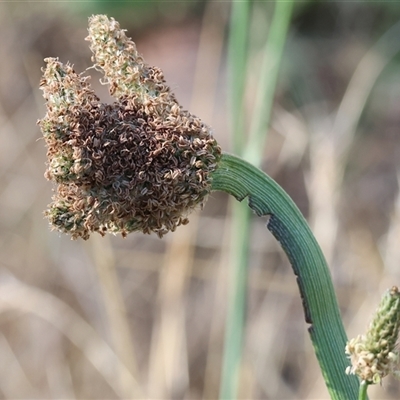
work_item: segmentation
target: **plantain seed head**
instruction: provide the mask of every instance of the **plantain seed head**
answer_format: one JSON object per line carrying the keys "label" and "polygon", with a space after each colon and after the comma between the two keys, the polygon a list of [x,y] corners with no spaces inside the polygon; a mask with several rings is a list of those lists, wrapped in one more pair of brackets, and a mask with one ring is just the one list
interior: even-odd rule
{"label": "plantain seed head", "polygon": [[221,151],[209,128],[197,117],[182,109],[166,84],[161,69],[147,65],[137,51],[135,45],[115,20],[104,15],[96,15],[89,18],[89,40],[96,68],[103,72],[111,94],[117,100],[111,104],[102,103],[91,88],[87,77],[76,73],[70,64],[62,64],[57,58],[47,58],[40,86],[46,101],[47,113],[39,122],[47,147],[47,163],[46,178],[58,184],[46,214],[53,227],[72,236],[87,239],[91,232],[128,234],[133,231],[154,232],[161,236],[188,222],[187,216],[194,209],[203,205],[211,189],[212,172],[218,167]]}

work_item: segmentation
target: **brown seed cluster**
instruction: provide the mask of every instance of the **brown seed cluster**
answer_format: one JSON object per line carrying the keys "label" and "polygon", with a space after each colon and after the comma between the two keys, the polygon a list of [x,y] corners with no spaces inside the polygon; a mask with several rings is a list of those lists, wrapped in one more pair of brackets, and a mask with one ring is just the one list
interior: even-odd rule
{"label": "brown seed cluster", "polygon": [[58,184],[52,203],[46,213],[52,225],[60,231],[71,234],[73,238],[81,237],[87,239],[92,231],[120,233],[124,236],[131,231],[155,232],[160,236],[188,222],[187,215],[195,208],[203,205],[211,188],[212,173],[217,167],[221,151],[210,130],[201,120],[181,108],[165,82],[162,72],[157,68],[148,66],[138,54],[134,43],[127,37],[116,21],[103,15],[90,17],[89,24],[89,38],[96,67],[103,71],[111,93],[118,100],[112,104],[101,103],[89,85],[87,77],[77,74],[69,64],[64,65],[56,59],[48,57],[41,84],[48,111],[39,123],[48,148],[48,162],[45,176]]}

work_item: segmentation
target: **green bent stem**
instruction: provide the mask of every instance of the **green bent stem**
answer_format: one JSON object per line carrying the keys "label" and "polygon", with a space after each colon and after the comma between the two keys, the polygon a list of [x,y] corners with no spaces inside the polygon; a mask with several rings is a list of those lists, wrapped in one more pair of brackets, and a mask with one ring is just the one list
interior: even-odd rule
{"label": "green bent stem", "polygon": [[354,376],[347,376],[345,372],[348,362],[344,351],[347,339],[343,326],[328,266],[320,248],[306,221],[297,207],[288,195],[275,181],[260,170],[238,157],[224,153],[217,169],[213,174],[212,189],[227,192],[240,201],[248,197],[249,207],[259,216],[269,216],[267,227],[279,242],[288,257],[296,276],[303,304],[306,321],[309,325],[308,330],[331,398],[335,400],[354,400],[358,398],[359,384],[358,379]]}

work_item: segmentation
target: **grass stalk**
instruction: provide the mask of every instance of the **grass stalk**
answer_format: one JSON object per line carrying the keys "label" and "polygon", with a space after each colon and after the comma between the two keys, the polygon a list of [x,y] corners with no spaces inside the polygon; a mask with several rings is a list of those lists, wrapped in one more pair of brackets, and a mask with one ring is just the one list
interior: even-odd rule
{"label": "grass stalk", "polygon": [[[232,248],[229,298],[224,347],[220,399],[233,399],[237,397],[239,374],[242,352],[243,332],[245,324],[245,317],[247,285],[247,273],[251,220],[251,210],[242,204],[235,203],[233,207]],[[276,2],[274,13],[268,39],[264,51],[264,61],[259,80],[260,84],[251,126],[250,139],[245,155],[256,165],[261,163],[262,151],[266,136],[282,54],[292,10],[293,2],[287,2]],[[242,153],[244,135],[238,130],[243,122],[243,113],[242,106],[246,66],[245,59],[247,38],[249,2],[232,2],[231,27],[229,42],[229,57],[231,68],[229,85],[232,91],[231,105],[233,133],[233,149],[238,154]]]}
{"label": "grass stalk", "polygon": [[249,140],[244,155],[245,159],[258,167],[261,163],[264,145],[266,138],[266,131],[269,126],[273,103],[276,86],[281,66],[281,62],[292,12],[293,5],[293,1],[276,1],[275,8],[267,40],[264,51],[263,62],[259,78],[258,90],[256,96],[256,101],[250,127],[250,133]]}
{"label": "grass stalk", "polygon": [[237,245],[239,247],[233,247],[233,258],[231,255],[229,266],[230,270],[229,289],[229,297],[224,346],[221,384],[220,391],[220,399],[235,399],[237,394],[239,382],[239,374],[242,355],[243,330],[245,323],[245,317],[247,286],[247,269],[249,249],[248,237],[251,219],[249,218],[250,210],[241,203],[236,202],[232,204],[233,217],[231,242],[233,246]]}
{"label": "grass stalk", "polygon": [[367,395],[368,383],[365,381],[363,381],[360,383],[359,394],[358,400],[367,400]]}
{"label": "grass stalk", "polygon": [[[250,230],[250,209],[235,201],[232,205],[233,221],[231,242],[233,250],[230,259],[229,278],[229,295],[222,365],[222,374],[220,388],[220,398],[225,399],[235,398],[238,388],[238,379],[241,360],[244,319],[246,302],[248,243],[247,235]],[[244,128],[244,117],[243,106],[247,61],[247,48],[250,2],[246,0],[242,2],[232,2],[231,8],[230,29],[228,41],[228,51],[229,79],[228,86],[230,93],[228,97],[230,101],[230,114],[233,151],[237,154],[242,153],[245,138],[243,134]]]}
{"label": "grass stalk", "polygon": [[240,154],[243,148],[245,136],[243,135],[244,127],[244,120],[243,103],[245,84],[247,61],[247,49],[250,2],[247,0],[240,2],[232,2],[232,6],[230,22],[230,31],[228,41],[228,51],[229,79],[228,86],[229,94],[228,98],[230,109],[231,128],[233,149],[234,154]]}

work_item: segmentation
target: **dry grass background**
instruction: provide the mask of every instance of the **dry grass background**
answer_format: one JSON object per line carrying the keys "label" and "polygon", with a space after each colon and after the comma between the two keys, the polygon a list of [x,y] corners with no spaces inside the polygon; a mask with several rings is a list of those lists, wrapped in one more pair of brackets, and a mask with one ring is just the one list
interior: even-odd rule
{"label": "dry grass background", "polygon": [[[93,236],[88,242],[74,241],[49,230],[42,213],[51,197],[51,185],[43,179],[45,150],[36,121],[44,115],[44,102],[38,89],[44,57],[59,56],[62,62],[70,60],[79,72],[90,66],[90,54],[85,41],[87,16],[106,10],[127,28],[147,62],[161,67],[181,103],[214,127],[215,135],[225,150],[231,147],[226,112],[226,38],[230,3],[177,2],[119,3],[108,11],[98,2],[1,2],[0,11],[0,399],[217,399],[219,386],[229,264],[230,207],[227,196],[214,192],[204,210],[192,216],[190,224],[161,239],[136,233],[126,238]],[[329,261],[348,333],[353,336],[363,331],[383,290],[400,282],[400,61],[399,56],[400,6],[387,3],[306,3],[297,4],[286,50],[263,166],[291,195],[308,218]],[[283,254],[264,227],[265,221],[254,218],[251,252],[248,301],[240,391],[241,399],[327,399],[326,393],[307,333],[295,280]],[[261,49],[266,35],[272,4],[254,3],[247,109],[251,108]],[[370,399],[397,399],[400,395],[400,382],[388,379],[383,387],[370,388]],[[105,101],[109,97],[95,75],[91,81]]]}

